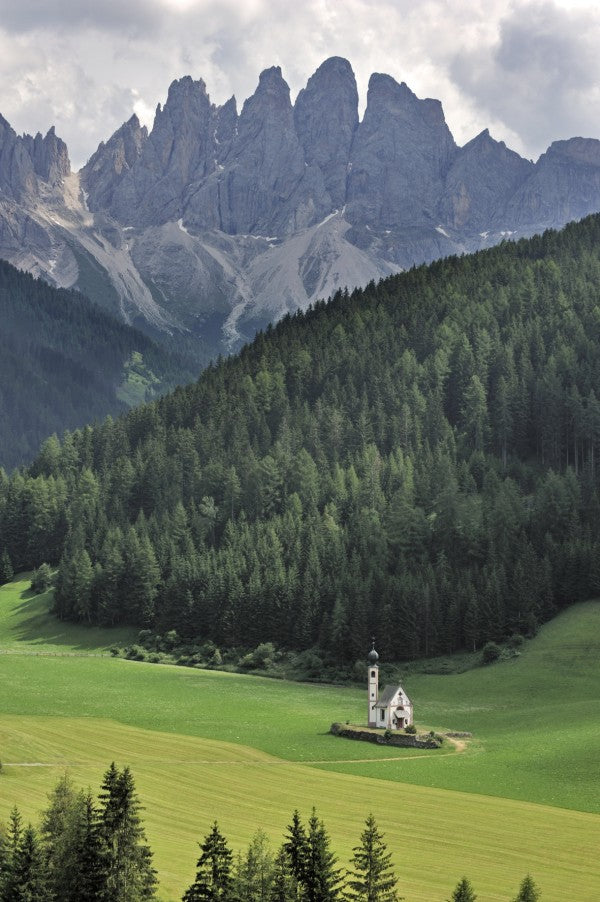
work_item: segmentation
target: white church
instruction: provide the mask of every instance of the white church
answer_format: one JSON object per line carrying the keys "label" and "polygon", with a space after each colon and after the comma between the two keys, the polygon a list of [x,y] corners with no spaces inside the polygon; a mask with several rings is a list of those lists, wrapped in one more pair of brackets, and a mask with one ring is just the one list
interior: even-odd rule
{"label": "white church", "polygon": [[378,664],[379,656],[374,647],[374,642],[373,647],[368,656],[368,726],[393,730],[402,729],[413,723],[413,705],[401,686],[392,684],[385,685],[380,695],[379,690],[379,671]]}

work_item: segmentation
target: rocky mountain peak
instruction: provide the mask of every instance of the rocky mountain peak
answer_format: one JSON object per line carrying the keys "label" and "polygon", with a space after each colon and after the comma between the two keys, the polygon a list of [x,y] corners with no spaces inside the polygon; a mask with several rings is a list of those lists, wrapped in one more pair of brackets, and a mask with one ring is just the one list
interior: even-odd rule
{"label": "rocky mountain peak", "polygon": [[489,231],[503,205],[504,199],[512,194],[531,174],[534,165],[507,148],[504,142],[500,142],[491,137],[489,129],[485,129],[459,150],[454,158],[447,174],[444,194],[440,203],[440,221],[454,229],[473,230],[479,233]]}
{"label": "rocky mountain peak", "polygon": [[280,66],[274,66],[261,72],[258,85],[253,95],[244,102],[240,116],[240,127],[246,126],[253,117],[261,118],[282,117],[286,122],[291,121],[292,110],[289,86],[283,78]]}
{"label": "rocky mountain peak", "polygon": [[289,88],[282,75],[282,71],[280,66],[272,66],[262,71],[259,76],[259,83],[255,93],[264,92],[269,92],[277,94],[282,93],[289,95]]}
{"label": "rocky mountain peak", "polygon": [[551,144],[546,153],[549,156],[561,157],[574,163],[586,166],[591,166],[595,167],[600,166],[600,141],[595,139],[588,139],[580,137],[574,137],[569,139],[556,141]]}
{"label": "rocky mountain peak", "polygon": [[138,157],[114,189],[110,209],[118,220],[139,225],[152,225],[180,218],[182,213],[185,189],[195,179],[207,175],[215,169],[214,136],[211,124],[214,112],[204,81],[186,76],[172,82],[164,106],[158,105],[152,129],[147,138],[143,140]]}
{"label": "rocky mountain peak", "polygon": [[600,140],[575,137],[570,139],[553,142],[545,153],[541,155],[532,171],[531,176],[510,199],[505,212],[505,220],[517,224],[523,234],[547,227],[558,228],[570,220],[578,219],[600,209]]}
{"label": "rocky mountain peak", "polygon": [[64,141],[57,136],[53,125],[42,139],[40,132],[36,136],[33,143],[33,160],[36,173],[42,180],[52,185],[60,184],[65,177],[70,174],[70,164],[67,147]]}
{"label": "rocky mountain peak", "polygon": [[40,180],[52,186],[59,185],[70,172],[70,163],[66,145],[56,134],[53,125],[44,137],[39,133],[34,137],[27,134],[19,137],[4,118],[0,116],[0,186],[7,195],[15,199],[38,194]]}
{"label": "rocky mountain peak", "polygon": [[323,63],[309,79],[306,87],[299,92],[294,108],[294,118],[296,130],[304,151],[306,161],[309,165],[316,164],[322,171],[326,187],[335,208],[341,209],[345,201],[347,169],[352,141],[358,124],[358,95],[355,76],[350,63],[341,57],[331,57]]}
{"label": "rocky mountain peak", "polygon": [[111,137],[106,143],[101,142],[97,150],[83,168],[81,175],[81,182],[88,194],[88,205],[90,210],[103,210],[111,207],[114,194],[123,177],[130,171],[140,157],[143,146],[148,136],[147,128],[141,125],[137,115],[133,114]]}
{"label": "rocky mountain peak", "polygon": [[348,217],[357,226],[367,224],[372,228],[387,230],[410,224],[433,225],[437,215],[436,208],[443,189],[443,180],[457,148],[445,121],[441,105],[437,101],[420,100],[404,82],[399,83],[389,75],[375,73],[370,77],[365,114],[356,131],[352,146],[348,182]]}

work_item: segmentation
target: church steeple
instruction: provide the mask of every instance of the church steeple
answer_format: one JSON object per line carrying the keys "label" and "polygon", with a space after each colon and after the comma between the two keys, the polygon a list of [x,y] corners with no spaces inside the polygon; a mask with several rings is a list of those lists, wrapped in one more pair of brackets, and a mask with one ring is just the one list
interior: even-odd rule
{"label": "church steeple", "polygon": [[375,641],[373,636],[372,644],[372,648],[368,655],[368,726],[377,726],[376,711],[375,706],[378,700],[378,664],[379,656],[375,648]]}

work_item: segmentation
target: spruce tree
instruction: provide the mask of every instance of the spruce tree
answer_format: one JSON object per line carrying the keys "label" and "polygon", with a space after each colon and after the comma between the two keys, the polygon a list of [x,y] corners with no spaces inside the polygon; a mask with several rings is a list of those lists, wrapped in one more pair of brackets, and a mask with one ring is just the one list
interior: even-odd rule
{"label": "spruce tree", "polygon": [[65,866],[65,859],[71,857],[67,839],[67,821],[76,796],[70,777],[66,772],[48,796],[49,805],[42,815],[40,831],[43,853],[48,873],[48,888],[52,898],[58,897],[58,893],[68,881],[68,876],[66,872],[70,869]]}
{"label": "spruce tree", "polygon": [[225,838],[220,831],[216,820],[211,830],[200,846],[201,854],[197,862],[197,871],[195,880],[186,891],[183,896],[183,902],[229,902],[233,899],[232,854]]}
{"label": "spruce tree", "polygon": [[353,848],[352,869],[349,873],[344,896],[350,902],[397,902],[398,896],[395,888],[397,881],[391,865],[391,853],[389,853],[383,840],[383,834],[379,831],[372,812],[367,819],[365,827],[360,838],[360,845]]}
{"label": "spruce tree", "polygon": [[0,557],[0,585],[11,581],[14,576],[14,570],[7,549],[4,548]]}
{"label": "spruce tree", "polygon": [[[70,896],[66,894],[67,886],[63,887],[61,902],[93,902],[103,899],[108,875],[108,859],[107,848],[102,835],[100,822],[91,792],[80,793],[73,807],[67,833],[74,864],[68,885]],[[142,894],[139,898],[149,898]]]}
{"label": "spruce tree", "polygon": [[273,863],[272,878],[269,891],[269,902],[289,902],[298,898],[298,887],[296,879],[292,872],[288,855],[283,846],[279,851]]}
{"label": "spruce tree", "polygon": [[467,877],[463,877],[457,885],[451,897],[450,902],[475,902],[477,897],[473,890],[471,883]]}
{"label": "spruce tree", "polygon": [[301,885],[301,897],[304,902],[333,902],[340,898],[340,887],[341,881],[340,870],[336,868],[337,861],[330,849],[330,840],[324,825],[317,817],[314,809],[308,823],[306,864],[304,876]]}
{"label": "spruce tree", "polygon": [[113,762],[104,776],[100,798],[100,834],[106,847],[107,861],[106,898],[112,902],[137,902],[155,898],[156,882],[156,873],[152,867],[152,854],[146,840],[139,813],[141,809],[130,770],[127,766],[120,773]]}
{"label": "spruce tree", "polygon": [[245,856],[239,856],[236,867],[235,880],[235,895],[237,902],[267,902],[270,895],[270,890],[273,874],[273,857],[269,847],[268,837],[260,828],[253,837],[248,848]]}
{"label": "spruce tree", "polygon": [[514,902],[537,902],[541,897],[540,891],[529,874],[523,880],[520,887],[519,892]]}
{"label": "spruce tree", "polygon": [[19,828],[19,838],[12,854],[6,881],[3,886],[1,898],[2,902],[35,902],[39,900],[51,898],[47,892],[46,871],[41,848],[34,828],[30,824],[21,832]]}
{"label": "spruce tree", "polygon": [[44,814],[41,827],[44,856],[48,873],[47,888],[47,898],[68,902],[91,902],[103,898],[108,873],[106,845],[102,839],[98,814],[90,791],[75,793],[69,779],[65,775],[50,796],[50,805]]}
{"label": "spruce tree", "polygon": [[298,887],[304,883],[307,865],[308,851],[308,841],[305,829],[300,819],[299,812],[295,810],[292,817],[292,821],[288,828],[287,836],[282,848],[288,859],[291,873]]}

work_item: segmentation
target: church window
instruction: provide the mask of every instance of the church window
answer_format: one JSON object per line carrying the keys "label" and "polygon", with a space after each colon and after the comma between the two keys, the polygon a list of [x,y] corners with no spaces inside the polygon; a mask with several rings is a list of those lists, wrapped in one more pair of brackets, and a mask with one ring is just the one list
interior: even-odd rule
{"label": "church window", "polygon": [[374,670],[372,670],[371,673],[371,677],[374,678],[376,674]]}

